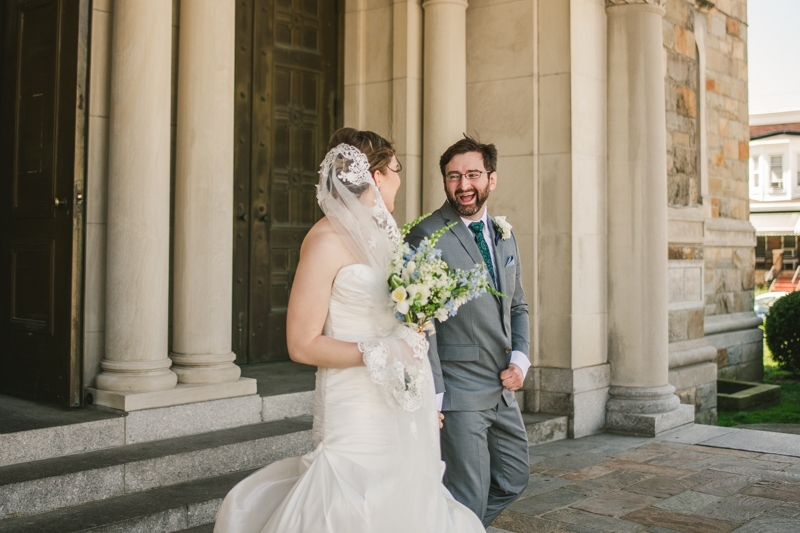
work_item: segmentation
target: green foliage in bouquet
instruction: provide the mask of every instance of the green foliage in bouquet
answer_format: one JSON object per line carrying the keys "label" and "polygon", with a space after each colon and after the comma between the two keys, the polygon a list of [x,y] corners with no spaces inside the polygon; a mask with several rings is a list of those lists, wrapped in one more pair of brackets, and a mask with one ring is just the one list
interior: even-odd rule
{"label": "green foliage in bouquet", "polygon": [[[471,270],[450,269],[446,262],[441,259],[442,252],[435,247],[436,242],[458,222],[442,228],[422,240],[416,249],[412,249],[407,243],[403,242],[398,246],[393,255],[388,282],[395,311],[399,319],[421,330],[429,326],[430,320],[434,318],[442,322],[455,315],[459,307],[487,292],[502,297],[507,297],[491,287],[485,265],[477,265]],[[412,228],[431,215],[426,214],[403,226],[401,233],[403,239]]]}

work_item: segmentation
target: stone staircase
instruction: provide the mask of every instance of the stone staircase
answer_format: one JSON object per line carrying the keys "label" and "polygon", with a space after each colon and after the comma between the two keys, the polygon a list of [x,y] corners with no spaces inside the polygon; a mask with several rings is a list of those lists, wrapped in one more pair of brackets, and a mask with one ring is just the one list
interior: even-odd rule
{"label": "stone staircase", "polygon": [[772,283],[770,287],[770,292],[792,292],[796,290],[800,290],[800,275],[798,278],[794,278],[795,274],[794,271],[782,271]]}
{"label": "stone staircase", "polygon": [[[303,454],[311,450],[311,391],[282,391],[267,397],[258,395],[126,413],[101,411],[95,408],[70,409],[35,403],[0,395],[0,533],[144,532],[151,533],[181,531],[212,532],[215,515],[224,497],[233,486],[255,470],[285,457]],[[531,445],[567,438],[567,417],[538,414],[524,414]],[[279,413],[292,415],[277,420]]]}

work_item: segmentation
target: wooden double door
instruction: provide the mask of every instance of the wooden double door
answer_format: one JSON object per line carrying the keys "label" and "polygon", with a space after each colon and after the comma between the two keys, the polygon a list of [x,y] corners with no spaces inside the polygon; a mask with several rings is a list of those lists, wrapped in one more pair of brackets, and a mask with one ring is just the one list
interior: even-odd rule
{"label": "wooden double door", "polygon": [[71,405],[80,405],[82,336],[81,315],[83,237],[84,129],[86,122],[86,72],[89,0],[2,0],[2,43],[0,95],[0,392]]}
{"label": "wooden double door", "polygon": [[239,364],[286,360],[286,312],[302,241],[309,229],[321,216],[315,197],[319,163],[324,156],[329,137],[341,123],[340,38],[342,17],[338,0],[246,0],[237,2],[235,121],[233,314],[232,345]]}

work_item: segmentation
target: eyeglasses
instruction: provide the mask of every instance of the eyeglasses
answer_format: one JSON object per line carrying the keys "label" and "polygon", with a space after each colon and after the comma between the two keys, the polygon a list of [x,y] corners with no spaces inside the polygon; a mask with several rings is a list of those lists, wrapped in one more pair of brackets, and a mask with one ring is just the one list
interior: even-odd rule
{"label": "eyeglasses", "polygon": [[465,177],[471,181],[475,181],[481,178],[484,173],[491,173],[491,171],[485,171],[471,170],[465,173],[452,172],[447,174],[445,178],[447,182],[453,183],[461,180],[463,175]]}

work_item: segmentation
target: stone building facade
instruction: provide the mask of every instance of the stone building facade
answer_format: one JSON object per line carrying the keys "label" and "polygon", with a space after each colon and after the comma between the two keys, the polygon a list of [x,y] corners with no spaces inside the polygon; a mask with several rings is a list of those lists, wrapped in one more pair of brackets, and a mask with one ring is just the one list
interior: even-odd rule
{"label": "stone building facade", "polygon": [[675,0],[667,2],[664,23],[664,39],[667,97],[667,134],[670,237],[669,252],[670,278],[670,381],[677,389],[682,401],[695,404],[697,422],[714,423],[716,416],[716,377],[759,379],[762,353],[759,320],[753,315],[754,231],[748,220],[747,192],[748,130],[746,32],[746,2],[728,1],[712,3]]}
{"label": "stone building facade", "polygon": [[[373,130],[393,140],[405,171],[394,215],[401,223],[439,207],[444,198],[437,162],[440,153],[467,131],[499,147],[499,186],[490,199],[490,214],[507,216],[517,235],[531,315],[533,365],[519,398],[526,411],[568,415],[571,438],[607,430],[652,435],[692,421],[715,423],[716,373],[758,378],[761,336],[752,308],[754,231],[747,221],[747,168],[746,13],[744,0],[387,0],[243,0],[97,0],[92,3],[89,32],[85,192],[85,250],[78,353],[80,399],[125,412],[256,395],[256,380],[241,377],[238,362],[254,362],[254,339],[264,338],[280,358],[282,300],[291,288],[297,246],[314,215],[308,196],[327,136],[340,125]],[[256,260],[242,276],[235,256],[248,238]],[[230,308],[239,291],[254,298],[248,320]],[[268,287],[270,314],[258,315],[262,288]],[[258,256],[258,241],[286,243]]]}

